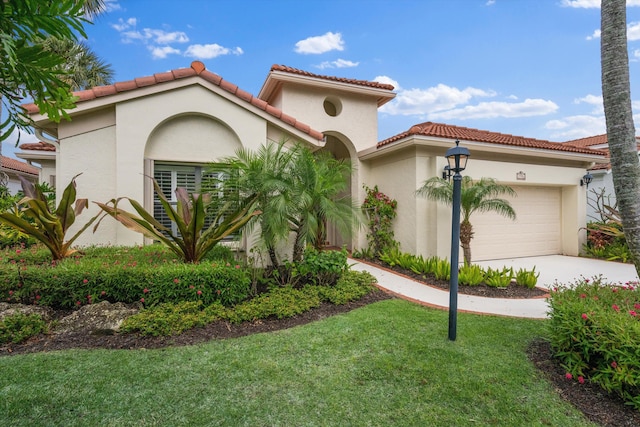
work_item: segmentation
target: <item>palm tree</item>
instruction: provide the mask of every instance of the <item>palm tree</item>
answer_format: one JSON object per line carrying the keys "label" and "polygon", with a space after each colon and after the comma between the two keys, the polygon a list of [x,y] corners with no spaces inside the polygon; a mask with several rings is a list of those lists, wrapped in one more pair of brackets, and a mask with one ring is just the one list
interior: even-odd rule
{"label": "palm tree", "polygon": [[293,209],[289,217],[291,225],[291,230],[295,235],[292,258],[294,262],[301,260],[305,245],[311,242],[319,251],[323,246],[326,240],[326,229],[327,221],[335,224],[338,230],[345,235],[350,234],[355,226],[362,223],[360,210],[352,201],[349,195],[344,193],[348,188],[348,178],[352,170],[351,164],[343,159],[337,160],[328,152],[312,153],[308,148],[299,148],[294,159],[295,163],[293,168],[294,186]]}
{"label": "palm tree", "polygon": [[[470,176],[464,176],[462,180],[461,193],[461,209],[463,218],[460,225],[460,241],[463,249],[465,266],[471,264],[471,252],[470,243],[474,233],[470,218],[474,212],[495,212],[510,219],[516,220],[516,212],[507,200],[497,197],[501,195],[516,196],[516,192],[509,186],[500,184],[492,178],[482,178],[478,181],[474,181]],[[434,177],[425,181],[423,185],[415,192],[419,195],[428,199],[451,205],[453,196],[453,183],[439,177]]]}
{"label": "palm tree", "polygon": [[45,49],[58,55],[64,59],[62,67],[66,73],[59,78],[64,82],[69,85],[70,90],[76,91],[92,87],[110,84],[113,80],[114,72],[111,66],[99,57],[85,42],[68,39],[61,39],[50,37],[45,40],[44,45]]}
{"label": "palm tree", "polygon": [[286,149],[283,141],[277,144],[270,142],[262,146],[256,152],[242,148],[235,151],[235,156],[224,158],[209,167],[209,171],[218,174],[218,178],[208,182],[209,188],[205,191],[222,191],[226,196],[248,194],[258,194],[257,209],[263,211],[261,215],[247,225],[247,230],[252,230],[256,225],[260,225],[260,232],[261,240],[266,249],[272,264],[275,268],[279,267],[276,249],[278,242],[288,236],[290,230],[288,222],[288,209],[291,205],[292,187],[290,170],[295,153],[295,148],[291,150]]}
{"label": "palm tree", "polygon": [[601,56],[603,100],[610,153],[614,187],[626,241],[631,252],[636,269],[640,273],[640,200],[638,196],[640,189],[640,164],[637,154],[637,147],[630,95],[629,65],[627,45],[626,0],[603,0],[601,6]]}

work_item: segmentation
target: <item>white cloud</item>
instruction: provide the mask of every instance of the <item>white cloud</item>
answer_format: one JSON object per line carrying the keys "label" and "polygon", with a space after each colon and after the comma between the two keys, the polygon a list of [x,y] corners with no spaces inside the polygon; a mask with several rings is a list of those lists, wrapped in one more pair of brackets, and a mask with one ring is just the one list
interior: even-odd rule
{"label": "white cloud", "polygon": [[422,115],[449,110],[461,105],[468,103],[473,97],[491,97],[497,95],[492,91],[486,91],[479,89],[469,87],[462,90],[442,84],[437,85],[437,86],[425,89],[417,89],[401,90],[394,100],[381,107],[379,111],[393,115]]}
{"label": "white cloud", "polygon": [[209,59],[224,55],[232,54],[236,55],[240,55],[244,53],[242,49],[238,47],[231,49],[224,47],[214,43],[215,44],[197,44],[191,45],[187,48],[185,52],[185,56],[192,57],[199,59]]}
{"label": "white cloud", "polygon": [[355,62],[347,60],[341,59],[339,59],[335,61],[325,61],[315,67],[322,69],[331,68],[346,68],[357,67],[359,64],[359,62]]}
{"label": "white cloud", "polygon": [[627,37],[629,41],[633,41],[640,40],[640,22],[633,22],[628,24],[627,29]]}
{"label": "white cloud", "polygon": [[183,32],[179,31],[171,32],[165,32],[164,30],[156,29],[152,29],[146,28],[143,30],[144,34],[144,38],[152,41],[157,44],[184,43],[188,42],[189,40],[188,36]]}
{"label": "white cloud", "polygon": [[585,104],[592,105],[594,108],[591,114],[599,115],[603,115],[604,113],[603,100],[602,96],[589,94],[585,96],[586,97],[575,99],[573,104]]}
{"label": "white cloud", "polygon": [[105,0],[104,2],[105,10],[107,13],[122,9],[121,5],[119,4],[117,0]]}
{"label": "white cloud", "polygon": [[393,85],[396,91],[398,91],[402,90],[402,89],[399,83],[395,80],[387,76],[378,76],[373,79],[373,81],[384,84],[389,84]]}
{"label": "white cloud", "polygon": [[560,107],[552,101],[540,99],[527,99],[522,102],[511,103],[509,102],[482,102],[476,105],[471,105],[446,111],[429,114],[429,118],[437,120],[466,119],[514,118],[521,117],[528,117],[545,115],[553,113]]}
{"label": "white cloud", "polygon": [[6,157],[16,158],[15,153],[20,151],[16,146],[19,136],[19,145],[26,143],[33,143],[38,142],[38,138],[34,135],[18,129],[14,129],[6,140],[2,141],[2,155]]}
{"label": "white cloud", "polygon": [[344,42],[341,33],[336,33],[328,32],[321,36],[314,36],[297,42],[295,50],[296,53],[305,54],[320,54],[334,50],[343,51],[344,49]]}
{"label": "white cloud", "polygon": [[170,46],[147,46],[150,51],[153,59],[162,59],[166,58],[169,54],[181,54],[180,50],[174,48]]}
{"label": "white cloud", "polygon": [[545,125],[545,128],[554,131],[551,135],[552,139],[560,141],[567,141],[606,133],[606,126],[604,116],[585,115],[570,116],[560,119],[548,121]]}
{"label": "white cloud", "polygon": [[494,0],[489,0],[486,2],[486,6],[490,6],[494,5],[496,1]]}
{"label": "white cloud", "polygon": [[111,24],[112,28],[119,32],[122,32],[132,27],[135,27],[137,23],[137,19],[134,17],[132,17],[126,20],[126,21],[121,18],[118,19],[118,23],[116,24]]}
{"label": "white cloud", "polygon": [[599,29],[595,29],[592,35],[586,37],[586,40],[590,40],[599,39],[601,36],[601,30]]}
{"label": "white cloud", "polygon": [[[561,6],[565,7],[580,8],[600,8],[601,0],[562,0]],[[627,0],[625,4],[629,7],[636,6],[640,6],[640,0]]]}

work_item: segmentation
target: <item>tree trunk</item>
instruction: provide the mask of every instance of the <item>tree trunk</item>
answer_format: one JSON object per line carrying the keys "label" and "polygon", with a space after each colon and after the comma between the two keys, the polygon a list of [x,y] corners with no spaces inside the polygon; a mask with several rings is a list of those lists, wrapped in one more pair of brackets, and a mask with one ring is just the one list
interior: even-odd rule
{"label": "tree trunk", "polygon": [[279,269],[279,263],[275,249],[272,245],[269,245],[267,249],[272,265],[276,270]]}
{"label": "tree trunk", "polygon": [[471,264],[471,253],[470,242],[473,237],[473,230],[472,225],[468,220],[463,220],[460,225],[460,240],[463,251],[464,261],[464,265],[467,266]]}
{"label": "tree trunk", "polygon": [[614,187],[624,232],[636,269],[640,273],[640,167],[631,104],[627,43],[626,0],[602,0],[601,9],[601,55],[603,100]]}

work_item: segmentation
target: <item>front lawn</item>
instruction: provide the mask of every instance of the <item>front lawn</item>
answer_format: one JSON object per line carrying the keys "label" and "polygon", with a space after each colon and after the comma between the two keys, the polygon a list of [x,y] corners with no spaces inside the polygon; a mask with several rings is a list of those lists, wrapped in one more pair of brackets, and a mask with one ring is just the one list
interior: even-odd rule
{"label": "front lawn", "polygon": [[528,360],[525,350],[530,341],[544,333],[545,321],[459,314],[458,341],[447,341],[447,313],[399,300],[387,300],[307,325],[277,332],[207,343],[195,346],[133,351],[71,351],[0,357],[0,420],[11,426],[55,425],[66,426],[214,425],[253,426],[358,426],[547,425],[578,426],[590,425],[579,412],[561,400]]}

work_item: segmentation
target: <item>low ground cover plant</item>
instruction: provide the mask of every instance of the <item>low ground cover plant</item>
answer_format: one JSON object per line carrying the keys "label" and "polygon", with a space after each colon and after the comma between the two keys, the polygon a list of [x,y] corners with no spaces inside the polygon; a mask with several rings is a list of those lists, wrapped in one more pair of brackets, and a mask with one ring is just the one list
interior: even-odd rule
{"label": "low ground cover plant", "polygon": [[28,315],[19,313],[13,315],[7,316],[0,320],[0,344],[11,343],[20,343],[31,337],[41,333],[45,333],[48,329],[47,323],[43,320],[41,316],[37,314],[32,314]]}
{"label": "low ground cover plant", "polygon": [[[459,284],[469,286],[478,286],[483,285],[500,288],[509,286],[515,279],[515,284],[532,289],[536,286],[539,275],[534,266],[533,270],[521,269],[514,273],[513,269],[505,267],[501,269],[483,268],[477,264],[461,265],[459,271]],[[392,268],[399,267],[407,271],[421,276],[426,279],[430,278],[445,281],[450,279],[450,264],[447,259],[442,259],[435,257],[426,258],[403,252],[396,248],[383,251],[378,260]],[[358,253],[352,255],[357,258]]]}
{"label": "low ground cover plant", "polygon": [[587,380],[598,384],[608,392],[617,394],[629,404],[640,410],[640,291],[636,283],[619,286],[606,283],[600,278],[581,280],[573,284],[554,289],[549,299],[551,309],[549,328],[550,340],[556,356],[561,360],[567,371],[567,378],[576,380],[582,383]]}

